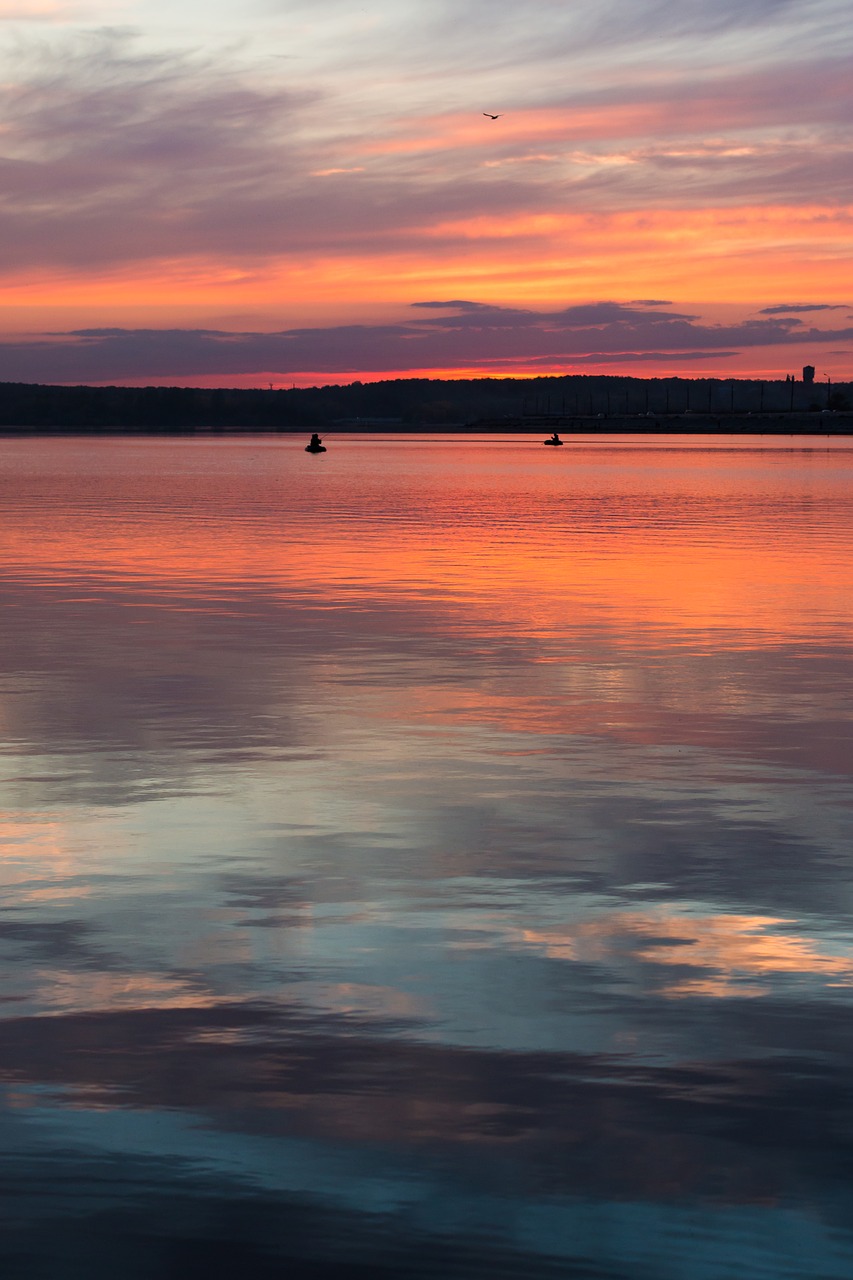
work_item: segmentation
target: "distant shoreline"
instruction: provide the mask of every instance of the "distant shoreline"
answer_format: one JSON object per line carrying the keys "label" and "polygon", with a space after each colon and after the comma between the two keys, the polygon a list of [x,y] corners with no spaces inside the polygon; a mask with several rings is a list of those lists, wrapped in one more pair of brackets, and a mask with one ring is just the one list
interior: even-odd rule
{"label": "distant shoreline", "polygon": [[24,383],[0,383],[0,434],[17,435],[238,436],[248,434],[288,435],[314,431],[342,434],[495,433],[628,434],[665,433],[850,434],[853,430],[853,383],[742,380],[641,379],[616,376],[565,375],[527,379],[406,379],[305,388],[208,389],[193,387],[56,386]]}
{"label": "distant shoreline", "polygon": [[312,423],[303,426],[259,424],[233,425],[120,424],[74,425],[38,424],[0,426],[0,438],[45,437],[74,437],[237,438],[253,436],[302,437],[316,430],[333,437],[372,435],[395,436],[437,434],[454,436],[499,435],[549,435],[555,430],[563,437],[598,435],[744,435],[853,436],[853,412],[833,411],[806,412],[732,415],[682,414],[674,415],[550,415],[513,419],[484,419],[461,423],[380,423],[368,421],[324,424]]}

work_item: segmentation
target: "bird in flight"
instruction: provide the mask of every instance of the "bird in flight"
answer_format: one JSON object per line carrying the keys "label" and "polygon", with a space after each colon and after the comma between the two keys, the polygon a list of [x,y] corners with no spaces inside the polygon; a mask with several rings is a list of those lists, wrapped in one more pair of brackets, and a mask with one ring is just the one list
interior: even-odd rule
{"label": "bird in flight", "polygon": [[495,120],[502,117],[499,113],[497,115],[485,112],[481,113],[488,118]]}

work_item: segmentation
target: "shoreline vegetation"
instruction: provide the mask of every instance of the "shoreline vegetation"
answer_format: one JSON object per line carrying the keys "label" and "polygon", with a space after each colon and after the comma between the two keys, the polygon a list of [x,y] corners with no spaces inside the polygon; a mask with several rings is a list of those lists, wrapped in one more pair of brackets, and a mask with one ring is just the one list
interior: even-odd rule
{"label": "shoreline vegetation", "polygon": [[0,383],[0,432],[4,435],[120,434],[137,435],[297,434],[316,429],[337,433],[486,432],[586,434],[692,433],[853,435],[853,383],[665,378],[645,379],[613,376],[567,375],[526,379],[403,379],[308,388],[228,389],[111,386],[105,387]]}

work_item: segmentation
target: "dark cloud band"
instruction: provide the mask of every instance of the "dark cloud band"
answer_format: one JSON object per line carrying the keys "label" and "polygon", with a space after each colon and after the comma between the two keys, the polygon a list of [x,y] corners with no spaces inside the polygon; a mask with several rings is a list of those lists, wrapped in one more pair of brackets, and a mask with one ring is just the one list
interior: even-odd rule
{"label": "dark cloud band", "polygon": [[88,329],[44,336],[34,340],[0,343],[0,379],[10,381],[94,382],[165,378],[185,379],[215,375],[236,377],[268,372],[283,374],[345,374],[361,369],[376,372],[467,369],[473,366],[509,372],[532,365],[685,361],[689,359],[727,358],[747,348],[836,345],[853,340],[853,328],[807,329],[797,316],[776,315],[729,325],[710,325],[691,314],[610,302],[571,306],[548,312],[456,301],[413,305],[427,310],[405,323],[304,328],[268,333],[178,329],[168,330]]}

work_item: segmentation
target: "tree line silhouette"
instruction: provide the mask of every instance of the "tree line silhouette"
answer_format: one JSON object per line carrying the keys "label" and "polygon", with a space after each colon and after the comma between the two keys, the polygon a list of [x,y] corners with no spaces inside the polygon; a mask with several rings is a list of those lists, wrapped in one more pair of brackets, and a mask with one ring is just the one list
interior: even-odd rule
{"label": "tree line silhouette", "polygon": [[57,433],[102,432],[193,432],[290,431],[333,426],[342,430],[394,430],[425,426],[450,428],[477,425],[494,429],[536,425],[539,421],[654,417],[668,419],[687,414],[713,418],[724,430],[726,417],[750,415],[813,414],[827,409],[844,414],[853,407],[853,385],[728,379],[637,378],[579,375],[526,378],[491,378],[454,380],[418,378],[306,388],[222,389],[169,387],[67,386],[0,382],[0,429]]}

